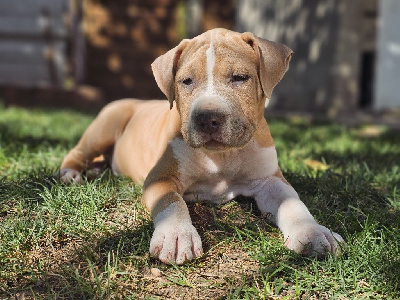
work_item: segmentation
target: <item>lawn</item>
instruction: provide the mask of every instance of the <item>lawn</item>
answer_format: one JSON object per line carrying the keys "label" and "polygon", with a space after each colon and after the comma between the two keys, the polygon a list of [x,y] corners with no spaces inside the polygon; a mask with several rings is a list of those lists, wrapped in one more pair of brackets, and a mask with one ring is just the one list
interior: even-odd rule
{"label": "lawn", "polygon": [[311,123],[302,118],[284,119],[269,118],[269,125],[275,141],[282,170],[317,220],[343,236],[347,244],[340,257],[328,256],[319,260],[302,257],[285,249],[279,231],[260,215],[252,201],[240,198],[222,206],[194,204],[189,207],[193,222],[202,238],[205,252],[203,257],[184,266],[167,266],[148,256],[148,249],[153,227],[147,212],[140,203],[141,186],[135,185],[127,178],[116,178],[108,171],[100,178],[78,186],[65,186],[51,179],[63,157],[76,142],[95,115],[68,111],[9,109],[0,107],[0,299],[161,299],[400,299],[400,133],[384,127],[368,125],[350,128],[332,123]]}

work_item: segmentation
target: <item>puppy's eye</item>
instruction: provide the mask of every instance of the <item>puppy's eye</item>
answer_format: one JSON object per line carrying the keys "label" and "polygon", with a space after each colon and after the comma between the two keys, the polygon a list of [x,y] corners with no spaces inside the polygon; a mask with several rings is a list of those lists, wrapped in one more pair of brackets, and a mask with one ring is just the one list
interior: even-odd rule
{"label": "puppy's eye", "polygon": [[193,80],[191,78],[187,78],[183,80],[182,83],[187,86],[191,85],[193,82]]}
{"label": "puppy's eye", "polygon": [[243,82],[247,81],[250,77],[249,75],[244,75],[238,74],[240,75],[233,75],[232,78],[232,82]]}

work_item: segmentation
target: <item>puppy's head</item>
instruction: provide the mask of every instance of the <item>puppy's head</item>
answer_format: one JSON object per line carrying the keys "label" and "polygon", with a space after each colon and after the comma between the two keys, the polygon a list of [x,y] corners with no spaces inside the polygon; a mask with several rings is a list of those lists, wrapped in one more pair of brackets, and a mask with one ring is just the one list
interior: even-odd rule
{"label": "puppy's head", "polygon": [[176,47],[156,59],[152,65],[153,72],[158,85],[163,92],[168,98],[172,107],[175,100],[182,122],[181,131],[184,139],[189,145],[196,148],[201,147],[211,150],[222,150],[234,147],[241,147],[248,143],[255,131],[258,123],[264,115],[265,98],[270,98],[273,89],[286,72],[291,57],[293,53],[287,46],[259,38],[250,33],[238,33],[223,29],[212,29],[190,40],[184,40]]}

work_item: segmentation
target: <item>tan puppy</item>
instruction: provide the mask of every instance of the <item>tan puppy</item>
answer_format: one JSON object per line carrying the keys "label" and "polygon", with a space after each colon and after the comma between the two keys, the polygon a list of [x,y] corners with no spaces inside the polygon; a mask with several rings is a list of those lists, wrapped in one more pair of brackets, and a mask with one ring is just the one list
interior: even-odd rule
{"label": "tan puppy", "polygon": [[158,85],[170,102],[158,101],[121,100],[107,105],[88,128],[77,145],[64,159],[59,175],[62,182],[81,181],[81,173],[95,157],[102,154],[109,159],[114,173],[129,175],[135,183],[144,183],[143,201],[153,217],[155,229],[150,245],[150,253],[164,262],[181,264],[203,254],[201,240],[190,219],[186,201],[209,201],[217,203],[228,201],[239,195],[254,197],[257,204],[262,213],[271,215],[273,221],[283,233],[286,246],[294,251],[311,255],[328,251],[335,253],[342,238],[316,222],[289,183],[284,179],[279,168],[276,151],[264,115],[265,99],[270,97],[273,89],[286,72],[292,53],[287,46],[259,38],[250,33],[241,34],[223,29],[213,29],[191,40],[183,40],[178,46],[156,59],[152,66],[154,75]]}

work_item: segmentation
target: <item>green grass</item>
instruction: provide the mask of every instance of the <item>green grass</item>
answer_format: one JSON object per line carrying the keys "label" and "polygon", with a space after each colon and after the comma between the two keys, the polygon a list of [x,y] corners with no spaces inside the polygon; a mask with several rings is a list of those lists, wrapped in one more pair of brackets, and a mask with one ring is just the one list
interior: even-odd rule
{"label": "green grass", "polygon": [[[299,256],[284,248],[281,233],[260,215],[252,201],[240,199],[221,206],[194,204],[189,207],[195,225],[201,235],[206,253],[203,257],[184,266],[166,266],[149,257],[148,249],[153,227],[149,216],[140,203],[141,189],[126,178],[116,178],[108,171],[100,178],[80,186],[65,186],[51,179],[63,157],[76,142],[94,116],[70,111],[7,109],[0,107],[0,299],[15,297],[30,299],[183,299],[400,299],[400,133],[384,127],[348,127],[328,123],[312,124],[302,119],[269,120],[270,129],[274,137],[282,169],[287,179],[293,185],[318,221],[345,237],[347,245],[340,257],[329,256],[318,260]],[[159,268],[160,276],[154,275],[152,268]]]}

